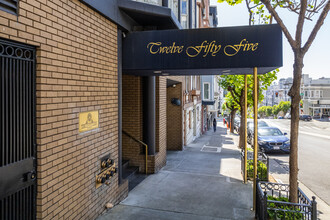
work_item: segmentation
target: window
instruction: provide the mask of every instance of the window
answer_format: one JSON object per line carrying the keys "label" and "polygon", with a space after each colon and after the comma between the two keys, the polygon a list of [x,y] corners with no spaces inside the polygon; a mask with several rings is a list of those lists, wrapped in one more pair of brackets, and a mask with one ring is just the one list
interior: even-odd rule
{"label": "window", "polygon": [[189,14],[186,12],[188,12],[187,5],[187,0],[182,0],[181,5],[182,6],[181,9],[181,14],[185,15]]}
{"label": "window", "polygon": [[188,18],[189,14],[188,9],[189,7],[188,0],[181,0],[181,12],[180,10],[181,14],[181,24],[184,29],[185,29],[189,28],[188,23]]}
{"label": "window", "polygon": [[16,0],[1,0],[0,3],[0,10],[2,10],[9,13],[17,15],[18,13],[18,2],[20,1]]}
{"label": "window", "polygon": [[196,76],[196,89],[199,90],[200,90],[201,84],[200,80],[200,76]]}
{"label": "window", "polygon": [[320,91],[318,90],[316,91],[315,92],[315,97],[318,98],[320,97]]}
{"label": "window", "polygon": [[191,76],[187,76],[185,78],[186,90],[188,93],[191,89]]}
{"label": "window", "polygon": [[196,76],[192,76],[192,89],[196,89]]}
{"label": "window", "polygon": [[210,83],[204,83],[203,86],[203,96],[204,100],[209,100],[210,98]]}
{"label": "window", "polygon": [[200,109],[201,108],[197,107],[197,120],[200,121]]}
{"label": "window", "polygon": [[192,113],[193,112],[189,111],[189,129],[193,128],[192,127]]}
{"label": "window", "polygon": [[187,16],[186,15],[182,15],[181,18],[181,24],[183,28],[184,29],[188,29],[188,23]]}
{"label": "window", "polygon": [[311,91],[310,97],[313,98],[314,96],[314,91]]}
{"label": "window", "polygon": [[192,3],[192,16],[191,14],[192,18],[192,27],[195,28],[196,28],[196,3]]}
{"label": "window", "polygon": [[320,98],[323,98],[323,91],[321,89],[320,94]]}

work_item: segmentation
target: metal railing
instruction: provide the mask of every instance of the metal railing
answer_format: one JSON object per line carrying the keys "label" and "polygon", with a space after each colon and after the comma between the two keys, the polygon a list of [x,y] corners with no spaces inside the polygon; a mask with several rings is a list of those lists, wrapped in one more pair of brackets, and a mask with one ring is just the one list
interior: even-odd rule
{"label": "metal railing", "polygon": [[[258,164],[261,163],[263,163],[266,167],[267,171],[265,173],[263,169],[258,169],[258,175],[261,181],[269,181],[269,158],[266,154],[262,152],[258,152]],[[245,172],[244,164],[245,162],[244,153],[244,149],[242,149],[241,154],[241,173],[244,178]],[[247,160],[249,161],[253,161],[253,151],[247,151]],[[248,170],[247,176],[248,180],[252,180],[253,178],[253,169]],[[249,167],[249,164],[246,166]]]}
{"label": "metal railing", "polygon": [[123,135],[124,134],[136,142],[144,146],[145,148],[145,173],[148,174],[147,169],[148,171],[148,161],[147,163],[148,159],[147,160],[148,152],[148,145],[145,143],[137,139],[128,133],[122,130]]}
{"label": "metal railing", "polygon": [[256,207],[255,214],[257,219],[263,220],[270,219],[290,219],[317,220],[317,203],[314,196],[312,198],[312,202],[298,187],[298,203],[293,203],[289,202],[289,184],[284,184],[260,181],[257,177]]}

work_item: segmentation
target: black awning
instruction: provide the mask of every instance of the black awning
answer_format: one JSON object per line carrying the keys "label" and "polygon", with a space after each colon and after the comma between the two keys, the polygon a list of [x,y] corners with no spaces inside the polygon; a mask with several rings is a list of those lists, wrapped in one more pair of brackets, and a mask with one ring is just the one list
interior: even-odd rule
{"label": "black awning", "polygon": [[264,74],[282,66],[282,33],[279,25],[257,25],[255,26],[247,26],[201,29],[173,30],[160,30],[133,32],[128,34],[123,40],[123,74],[128,74],[145,76],[188,75],[229,75],[252,74],[254,67],[258,67],[257,74]]}
{"label": "black awning", "polygon": [[118,5],[119,9],[125,13],[130,17],[137,23],[142,26],[153,26],[158,27],[156,28],[160,30],[169,29],[182,29],[181,25],[174,14],[170,8],[139,2],[124,0],[120,0],[122,1],[118,1]]}

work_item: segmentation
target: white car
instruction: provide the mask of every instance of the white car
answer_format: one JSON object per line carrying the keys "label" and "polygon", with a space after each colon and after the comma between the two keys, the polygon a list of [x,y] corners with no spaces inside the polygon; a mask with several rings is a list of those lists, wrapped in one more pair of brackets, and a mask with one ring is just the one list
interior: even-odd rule
{"label": "white car", "polygon": [[291,115],[292,114],[288,113],[283,117],[286,119],[291,119]]}

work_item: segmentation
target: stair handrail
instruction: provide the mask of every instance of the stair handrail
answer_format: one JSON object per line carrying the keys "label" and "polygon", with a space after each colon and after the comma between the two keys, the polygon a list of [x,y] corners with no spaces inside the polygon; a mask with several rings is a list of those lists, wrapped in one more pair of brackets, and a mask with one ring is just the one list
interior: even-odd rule
{"label": "stair handrail", "polygon": [[128,133],[126,131],[122,130],[123,135],[124,134],[138,143],[144,146],[145,146],[145,170],[146,175],[148,174],[147,170],[148,170],[147,162],[148,150],[148,145],[140,140],[139,140]]}

